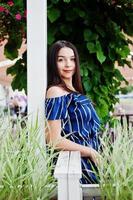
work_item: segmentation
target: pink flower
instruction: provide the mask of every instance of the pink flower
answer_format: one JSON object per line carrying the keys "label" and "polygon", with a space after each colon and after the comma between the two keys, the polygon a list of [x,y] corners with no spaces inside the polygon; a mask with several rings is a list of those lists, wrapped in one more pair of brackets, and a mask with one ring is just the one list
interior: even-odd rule
{"label": "pink flower", "polygon": [[6,3],[10,6],[13,6],[14,4],[14,2],[13,1],[9,1]]}
{"label": "pink flower", "polygon": [[4,12],[7,14],[9,13],[9,10],[7,9],[6,8]]}
{"label": "pink flower", "polygon": [[3,12],[5,9],[3,6],[0,6],[0,12]]}
{"label": "pink flower", "polygon": [[16,20],[20,21],[22,17],[19,13],[15,15]]}

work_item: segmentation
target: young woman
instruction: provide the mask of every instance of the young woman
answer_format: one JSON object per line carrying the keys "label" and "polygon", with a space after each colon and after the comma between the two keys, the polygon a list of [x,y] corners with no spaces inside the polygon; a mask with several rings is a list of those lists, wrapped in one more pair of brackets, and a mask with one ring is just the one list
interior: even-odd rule
{"label": "young woman", "polygon": [[46,117],[48,121],[47,140],[50,143],[55,146],[55,148],[59,150],[76,151],[80,151],[81,155],[83,176],[82,175],[81,183],[85,184],[90,183],[96,183],[97,179],[93,171],[93,167],[96,168],[99,159],[98,146],[99,148],[98,131],[100,122],[95,110],[92,104],[88,98],[84,94],[83,96],[83,91],[81,81],[79,65],[79,58],[78,53],[75,47],[72,43],[65,41],[58,41],[52,45],[49,51],[48,58],[48,87],[46,95],[45,107]]}

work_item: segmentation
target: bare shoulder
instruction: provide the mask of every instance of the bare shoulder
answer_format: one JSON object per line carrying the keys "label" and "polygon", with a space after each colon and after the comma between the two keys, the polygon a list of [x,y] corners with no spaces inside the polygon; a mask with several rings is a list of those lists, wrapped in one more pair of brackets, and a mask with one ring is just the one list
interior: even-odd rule
{"label": "bare shoulder", "polygon": [[64,90],[62,90],[64,89],[58,86],[53,86],[51,87],[47,90],[46,97],[49,98],[53,98],[62,96],[66,94],[68,94],[68,92]]}

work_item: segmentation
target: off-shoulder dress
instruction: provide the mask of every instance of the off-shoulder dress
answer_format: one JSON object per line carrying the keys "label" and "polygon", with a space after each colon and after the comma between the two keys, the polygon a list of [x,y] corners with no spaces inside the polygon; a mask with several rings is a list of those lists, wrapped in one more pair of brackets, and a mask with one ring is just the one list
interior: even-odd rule
{"label": "off-shoulder dress", "polygon": [[[76,143],[86,146],[91,147],[98,151],[99,146],[99,142],[98,133],[100,125],[100,121],[98,116],[90,100],[84,95],[80,94],[76,92],[72,92],[62,96],[51,98],[46,98],[45,103],[45,109],[46,119],[49,120],[55,120],[60,119],[61,121],[61,126],[62,128],[61,135]],[[82,184],[97,183],[97,178],[94,172],[94,167],[96,170],[96,166],[89,158],[83,157],[82,156],[81,160],[83,176],[82,175],[81,182]]]}

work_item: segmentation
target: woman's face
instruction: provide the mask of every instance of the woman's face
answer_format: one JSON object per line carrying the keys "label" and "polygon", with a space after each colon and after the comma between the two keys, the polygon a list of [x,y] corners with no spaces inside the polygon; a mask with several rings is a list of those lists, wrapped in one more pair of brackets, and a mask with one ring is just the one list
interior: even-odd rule
{"label": "woman's face", "polygon": [[62,79],[72,79],[73,74],[74,76],[76,66],[75,59],[74,51],[70,48],[68,47],[64,47],[60,49],[58,53],[57,60],[57,67],[60,75]]}

